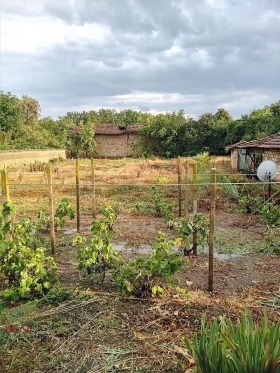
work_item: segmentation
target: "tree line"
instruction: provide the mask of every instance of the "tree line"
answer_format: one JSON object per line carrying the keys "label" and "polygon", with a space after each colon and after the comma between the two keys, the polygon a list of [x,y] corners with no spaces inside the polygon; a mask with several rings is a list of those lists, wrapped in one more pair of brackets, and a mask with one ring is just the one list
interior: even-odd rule
{"label": "tree line", "polygon": [[94,126],[99,123],[113,123],[122,127],[127,127],[133,124],[139,124],[141,139],[138,150],[139,154],[150,155],[155,155],[163,157],[192,156],[206,151],[211,155],[224,155],[226,146],[242,140],[247,141],[264,137],[280,131],[280,101],[271,104],[260,109],[256,109],[238,119],[234,120],[228,111],[222,108],[218,109],[216,113],[204,113],[196,119],[185,115],[184,111],[153,115],[128,109],[118,112],[113,109],[101,109],[97,111],[69,112],[55,120],[50,117],[40,118],[41,109],[38,100],[26,95],[20,98],[11,93],[0,91],[0,150],[31,149],[65,148],[69,150],[73,156],[85,155],[92,156],[95,150]]}

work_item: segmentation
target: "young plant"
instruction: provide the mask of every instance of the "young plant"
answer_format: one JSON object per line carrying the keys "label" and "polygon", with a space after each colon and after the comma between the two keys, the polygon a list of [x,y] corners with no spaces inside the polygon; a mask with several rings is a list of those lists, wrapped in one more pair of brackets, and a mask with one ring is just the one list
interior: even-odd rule
{"label": "young plant", "polygon": [[245,195],[241,197],[240,196],[238,203],[238,209],[246,213],[253,213],[259,211],[264,202],[263,200],[264,199],[259,196],[253,196]]}
{"label": "young plant", "polygon": [[163,200],[163,199],[160,195],[156,186],[152,186],[152,194],[155,208],[157,215],[164,218],[165,222],[167,222],[175,219],[172,211],[173,209],[172,205]]}
{"label": "young plant", "polygon": [[[67,198],[63,198],[59,203],[55,211],[54,218],[54,222],[55,230],[61,229],[65,227],[66,221],[66,217],[70,218],[72,221],[75,217],[75,213],[73,207]],[[48,231],[50,228],[50,218],[48,213],[43,210],[41,210],[38,214],[38,224],[41,230],[44,231]]]}
{"label": "young plant", "polygon": [[253,322],[252,316],[245,314],[234,324],[231,320],[226,317],[221,317],[220,322],[215,321],[211,324],[206,324],[205,316],[202,320],[200,337],[195,333],[192,341],[186,338],[184,340],[185,346],[191,355],[195,357],[197,366],[197,372],[202,373],[250,373],[280,373],[280,320],[276,323],[269,323],[266,314],[262,319],[261,326]]}
{"label": "young plant", "polygon": [[187,255],[191,250],[191,238],[193,233],[197,232],[198,244],[201,245],[205,245],[208,239],[209,223],[209,219],[205,218],[202,214],[199,213],[195,215],[193,220],[187,218],[183,218],[179,219],[178,228],[177,227],[179,245],[184,254]]}
{"label": "young plant", "polygon": [[99,272],[102,284],[104,281],[106,272],[119,266],[120,261],[118,253],[113,248],[111,243],[112,241],[112,235],[113,223],[116,217],[114,212],[110,206],[104,209],[103,217],[93,222],[91,227],[92,237],[89,243],[87,241],[84,237],[78,236],[74,239],[74,244],[79,244],[80,246],[77,252],[77,258],[79,262],[78,270],[86,270],[87,275],[92,275]]}
{"label": "young plant", "polygon": [[273,202],[269,202],[271,203],[267,203],[261,208],[262,217],[266,225],[267,224],[269,226],[275,226],[280,224],[280,208]]}
{"label": "young plant", "polygon": [[47,292],[57,281],[56,268],[56,264],[53,258],[46,256],[46,252],[44,248],[36,246],[35,241],[29,234],[29,231],[34,233],[35,225],[30,222],[30,220],[24,221],[18,224],[11,224],[9,217],[13,208],[11,202],[4,204],[2,215],[0,222],[0,273],[4,275],[7,279],[8,285],[6,290],[0,292],[0,296],[16,300],[20,298],[28,298],[35,295],[39,295]]}
{"label": "young plant", "polygon": [[181,256],[171,250],[175,244],[174,240],[167,241],[163,233],[159,232],[159,233],[152,247],[153,251],[149,257],[140,257],[127,263],[123,263],[114,274],[115,280],[119,288],[121,296],[133,295],[137,297],[150,296],[158,296],[162,294],[163,290],[162,283],[180,269],[183,264],[183,260]]}

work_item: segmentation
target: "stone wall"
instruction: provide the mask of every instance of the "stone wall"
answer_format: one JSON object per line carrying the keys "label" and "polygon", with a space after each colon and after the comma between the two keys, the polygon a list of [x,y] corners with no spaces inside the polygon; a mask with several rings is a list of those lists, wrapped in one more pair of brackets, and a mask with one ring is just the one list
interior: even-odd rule
{"label": "stone wall", "polygon": [[108,134],[95,134],[96,148],[96,157],[105,158],[115,158],[128,157],[132,156],[135,144],[140,140],[140,134],[122,133],[124,134],[116,134],[112,135]]}
{"label": "stone wall", "polygon": [[[276,181],[280,181],[280,149],[263,149],[262,157],[263,161],[266,160],[271,160],[275,162],[277,166],[277,170],[278,169],[276,177],[273,179]],[[231,150],[231,166],[232,170],[237,171],[238,161],[238,153],[239,149],[235,149]]]}
{"label": "stone wall", "polygon": [[279,175],[280,168],[279,170],[280,162],[280,149],[264,149],[263,154],[263,161],[266,160],[271,160],[275,162],[277,166],[277,173],[274,179],[272,180],[276,181],[280,181],[280,173]]}

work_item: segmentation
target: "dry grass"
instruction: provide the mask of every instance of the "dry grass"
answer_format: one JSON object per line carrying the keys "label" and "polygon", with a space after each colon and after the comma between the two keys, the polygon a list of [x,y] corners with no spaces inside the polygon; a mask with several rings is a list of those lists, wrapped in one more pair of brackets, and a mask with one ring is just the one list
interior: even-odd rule
{"label": "dry grass", "polygon": [[[75,249],[71,245],[72,236],[61,233],[57,237],[58,268],[62,287],[72,291],[73,299],[57,306],[37,304],[36,301],[20,306],[11,305],[11,308],[0,313],[0,372],[65,373],[69,372],[84,373],[92,372],[111,373],[131,372],[144,373],[173,373],[194,372],[194,362],[183,347],[182,336],[190,336],[200,328],[200,318],[205,313],[209,321],[226,314],[235,319],[246,309],[250,309],[256,320],[262,314],[261,300],[268,296],[267,292],[275,292],[279,286],[279,257],[273,255],[253,254],[226,261],[215,261],[214,293],[207,292],[208,259],[200,251],[198,257],[190,257],[190,267],[185,267],[179,278],[180,285],[188,290],[188,297],[183,296],[182,291],[166,289],[163,299],[119,299],[114,286],[109,279],[104,288],[80,278],[77,268]],[[100,160],[95,161],[97,208],[110,204],[119,204],[122,208],[114,227],[114,242],[128,242],[129,249],[125,254],[133,255],[140,244],[152,242],[158,230],[165,230],[170,237],[174,232],[167,231],[162,219],[153,215],[150,185],[165,180],[168,184],[157,184],[165,198],[171,201],[176,200],[176,187],[169,185],[177,181],[176,160]],[[30,172],[27,166],[20,169],[10,168],[11,197],[17,205],[20,216],[35,215],[40,208],[47,208],[48,194],[44,172]],[[75,203],[75,186],[74,161],[70,160],[53,165],[55,202],[65,196]],[[82,233],[88,234],[91,221],[92,191],[91,186],[90,161],[81,159],[80,166],[81,183]],[[217,221],[219,235],[228,234],[227,240],[219,240],[223,245],[231,243],[233,237],[229,233],[231,228],[235,226],[234,237],[246,235],[247,228],[240,223],[236,229],[234,222],[240,221],[240,214],[219,211]],[[8,322],[32,326],[32,333],[6,333],[3,328]],[[147,211],[137,214],[132,208],[137,201]],[[269,317],[273,321],[279,317],[278,311],[268,308]],[[228,159],[219,159],[222,168],[228,163]],[[75,229],[75,222],[68,222],[67,228]],[[250,239],[254,236],[254,227],[250,226]],[[223,206],[222,196],[219,203]]]}

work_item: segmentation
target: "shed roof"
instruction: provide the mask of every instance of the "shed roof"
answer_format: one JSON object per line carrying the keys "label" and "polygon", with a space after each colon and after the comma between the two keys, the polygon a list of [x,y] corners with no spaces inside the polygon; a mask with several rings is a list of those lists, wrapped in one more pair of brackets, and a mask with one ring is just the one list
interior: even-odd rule
{"label": "shed roof", "polygon": [[231,150],[235,148],[241,149],[242,148],[253,148],[274,149],[280,149],[280,132],[277,133],[263,138],[258,140],[246,141],[242,141],[227,147],[227,149]]}
{"label": "shed roof", "polygon": [[140,126],[139,124],[135,124],[129,125],[127,127],[116,124],[105,123],[95,124],[95,135],[112,135],[131,134],[135,134],[139,132]]}

